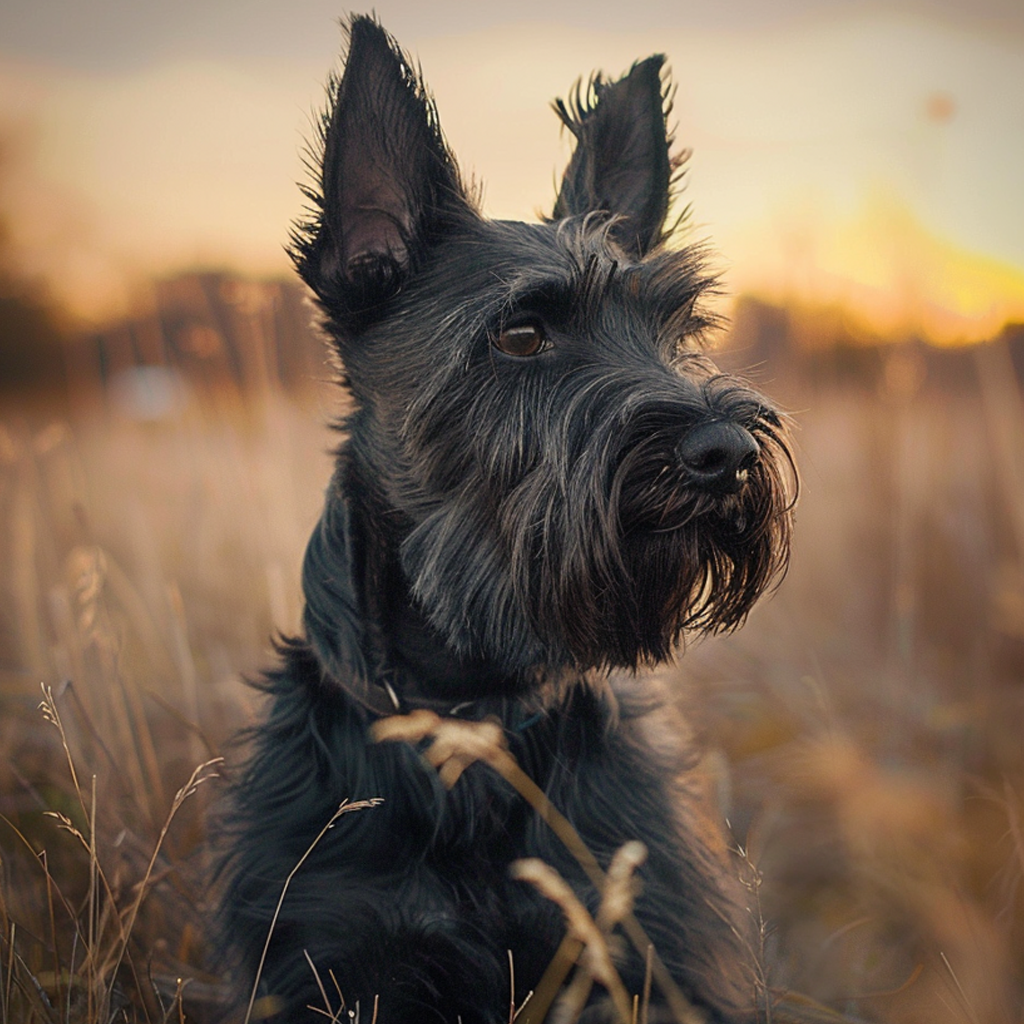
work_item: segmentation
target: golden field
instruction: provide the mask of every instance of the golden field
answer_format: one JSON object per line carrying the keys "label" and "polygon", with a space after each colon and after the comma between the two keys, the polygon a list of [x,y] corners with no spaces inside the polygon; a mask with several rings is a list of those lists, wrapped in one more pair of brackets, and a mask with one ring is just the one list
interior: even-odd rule
{"label": "golden field", "polygon": [[[1020,1024],[1024,1019],[1024,457],[1024,401],[1007,344],[993,344],[964,355],[955,373],[937,376],[919,348],[895,348],[878,354],[871,373],[810,374],[764,365],[757,378],[793,412],[802,486],[790,573],[737,634],[697,643],[667,672],[692,720],[737,848],[757,870],[771,985],[803,992],[852,1016],[910,1024]],[[256,716],[257,702],[241,681],[272,660],[271,637],[299,625],[299,563],[330,469],[328,421],[340,410],[341,395],[329,385],[280,389],[265,372],[251,386],[184,390],[161,418],[141,419],[110,390],[41,415],[7,414],[0,430],[0,1023],[215,1020],[224,984],[203,935],[210,922],[211,815],[236,757],[229,738]]]}

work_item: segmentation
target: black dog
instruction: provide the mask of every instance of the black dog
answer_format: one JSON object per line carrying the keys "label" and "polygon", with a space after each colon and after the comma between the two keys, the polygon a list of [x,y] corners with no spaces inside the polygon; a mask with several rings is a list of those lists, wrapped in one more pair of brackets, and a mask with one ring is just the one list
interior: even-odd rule
{"label": "black dog", "polygon": [[[540,857],[559,871],[593,913],[601,898],[591,878],[518,792],[486,764],[472,764],[449,790],[411,743],[374,743],[373,723],[417,708],[468,721],[498,719],[510,751],[604,866],[628,839],[647,844],[634,915],[699,1020],[752,1020],[756,996],[750,924],[720,842],[702,823],[680,754],[633,670],[668,659],[685,634],[736,627],[787,562],[793,474],[778,416],[762,396],[716,370],[695,348],[710,321],[699,302],[713,283],[696,248],[667,249],[665,222],[679,162],[671,157],[661,56],[641,61],[617,82],[596,77],[556,110],[577,143],[551,218],[541,225],[484,220],[463,184],[421,79],[390,37],[371,18],[353,18],[345,74],[331,85],[311,217],[293,235],[294,262],[317,299],[353,402],[323,514],[304,559],[305,637],[283,644],[283,666],[263,683],[273,702],[234,794],[234,837],[222,918],[247,986],[259,975],[266,1007],[291,1021],[357,1007],[381,1022],[436,1021],[497,1024],[536,987],[566,933],[561,910],[509,872],[516,858]],[[646,951],[612,943],[627,992],[642,992]],[[314,843],[341,801],[373,798],[381,805],[344,816]],[[613,1012],[598,986],[586,1019],[608,1020]],[[656,977],[651,1017],[670,1012]]]}

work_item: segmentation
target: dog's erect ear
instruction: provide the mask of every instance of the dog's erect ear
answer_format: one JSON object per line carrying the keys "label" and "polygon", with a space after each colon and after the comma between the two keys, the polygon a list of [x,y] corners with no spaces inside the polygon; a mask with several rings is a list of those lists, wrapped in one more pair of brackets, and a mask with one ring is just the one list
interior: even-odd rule
{"label": "dog's erect ear", "polygon": [[666,125],[667,102],[660,75],[665,57],[658,54],[635,64],[628,74],[615,82],[606,82],[597,74],[586,87],[579,84],[569,102],[556,101],[555,110],[576,139],[576,147],[565,174],[553,214],[553,220],[602,210],[618,218],[611,230],[614,238],[630,255],[640,257],[661,241],[670,199],[673,167],[669,152],[671,142]]}
{"label": "dog's erect ear", "polygon": [[360,15],[350,20],[348,53],[343,76],[331,82],[329,107],[321,126],[321,155],[313,158],[316,187],[305,191],[313,204],[312,217],[293,232],[291,252],[300,274],[326,306],[346,327],[357,327],[373,318],[373,314],[400,286],[424,246],[452,214],[470,207],[454,160],[442,137],[434,105],[421,79],[389,34],[374,19]]}

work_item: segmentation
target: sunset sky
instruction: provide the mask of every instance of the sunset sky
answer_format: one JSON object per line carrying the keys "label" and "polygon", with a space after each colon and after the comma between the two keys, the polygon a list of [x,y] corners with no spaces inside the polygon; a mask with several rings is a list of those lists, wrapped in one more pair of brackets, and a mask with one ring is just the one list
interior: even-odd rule
{"label": "sunset sky", "polygon": [[[917,0],[868,5],[841,0],[606,2],[519,0],[514,4],[380,0],[374,6],[385,25],[418,57],[464,171],[485,183],[485,211],[495,216],[528,218],[549,206],[569,148],[548,105],[581,75],[599,67],[615,75],[649,52],[666,52],[678,90],[674,112],[679,143],[694,149],[684,200],[693,205],[693,238],[713,240],[729,291],[849,304],[883,328],[905,333],[923,330],[944,340],[985,337],[1010,318],[1024,319],[1024,5],[1017,0]],[[229,266],[258,274],[288,271],[282,248],[291,220],[300,212],[301,148],[340,46],[339,7],[324,0],[180,0],[173,4],[133,0],[6,0],[0,13],[0,213],[7,222],[9,254],[84,318],[103,318],[127,307],[147,277],[197,266]]]}

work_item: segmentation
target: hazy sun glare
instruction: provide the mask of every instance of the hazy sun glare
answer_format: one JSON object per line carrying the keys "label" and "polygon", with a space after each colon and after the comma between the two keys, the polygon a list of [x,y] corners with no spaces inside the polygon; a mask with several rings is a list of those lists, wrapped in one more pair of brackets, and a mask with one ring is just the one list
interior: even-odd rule
{"label": "hazy sun glare", "polygon": [[[442,122],[466,173],[484,182],[486,211],[495,216],[528,217],[549,206],[568,149],[547,104],[593,67],[619,74],[636,58],[659,50],[668,54],[675,84],[679,143],[694,149],[684,200],[693,206],[693,238],[710,238],[721,255],[728,288],[806,300],[849,303],[888,329],[954,340],[989,335],[1008,319],[1024,319],[1024,209],[1019,176],[1024,163],[1024,38],[957,31],[934,22],[876,14],[783,31],[574,32],[553,26],[519,26],[401,41],[418,55],[440,108]],[[300,211],[301,150],[329,68],[296,60],[169,62],[127,73],[85,76],[8,63],[0,66],[0,129],[15,140],[0,181],[14,252],[26,268],[45,275],[55,293],[83,317],[102,317],[126,303],[134,287],[148,276],[196,265],[234,266],[254,274],[286,271],[283,247],[290,222]]]}
{"label": "hazy sun glare", "polygon": [[1024,320],[1024,270],[1008,262],[956,246],[925,227],[908,205],[889,189],[877,188],[848,219],[829,219],[813,208],[792,206],[767,223],[742,229],[729,238],[730,252],[745,253],[748,262],[738,262],[730,275],[733,290],[757,294],[779,303],[798,302],[804,305],[838,305],[854,311],[878,334],[898,340],[919,336],[944,344],[990,339],[1007,322]]}

